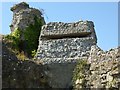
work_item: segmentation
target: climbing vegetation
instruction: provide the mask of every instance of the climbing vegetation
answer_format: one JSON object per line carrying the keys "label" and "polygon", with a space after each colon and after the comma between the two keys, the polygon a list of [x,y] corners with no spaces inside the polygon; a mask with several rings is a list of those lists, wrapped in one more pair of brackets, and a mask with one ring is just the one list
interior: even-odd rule
{"label": "climbing vegetation", "polygon": [[36,17],[34,18],[35,22],[35,23],[30,25],[30,26],[25,29],[27,30],[24,30],[24,39],[26,43],[26,51],[29,56],[34,56],[36,51],[37,51],[38,45],[39,41],[38,43],[39,39],[39,38],[41,30],[42,25],[41,21],[42,20]]}
{"label": "climbing vegetation", "polygon": [[6,45],[10,47],[14,50],[19,50],[19,46],[20,40],[21,31],[17,28],[16,28],[13,33],[10,34],[5,36],[5,39],[8,45]]}
{"label": "climbing vegetation", "polygon": [[30,58],[34,57],[34,56],[36,53],[38,47],[39,39],[40,34],[42,25],[42,20],[36,16],[34,18],[34,24],[30,24],[25,30],[21,30],[18,28],[17,28],[10,34],[5,36],[5,40],[8,47],[10,47],[13,52],[20,58],[18,59],[25,59],[26,57]]}
{"label": "climbing vegetation", "polygon": [[73,87],[76,88],[76,86],[77,82],[75,81],[79,81],[81,88],[85,87],[82,85],[85,85],[85,80],[86,82],[85,78],[85,74],[87,69],[88,63],[87,65],[87,60],[79,60],[79,61],[75,68],[73,72],[73,78],[72,79],[73,83]]}

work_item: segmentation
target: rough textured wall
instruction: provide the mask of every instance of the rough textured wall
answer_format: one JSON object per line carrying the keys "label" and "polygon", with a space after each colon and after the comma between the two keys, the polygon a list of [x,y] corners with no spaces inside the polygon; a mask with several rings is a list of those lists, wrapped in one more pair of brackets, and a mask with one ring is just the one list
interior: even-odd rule
{"label": "rough textured wall", "polygon": [[[83,60],[87,60],[88,62],[86,67],[81,69],[86,72],[84,73],[78,72],[78,76],[82,77],[83,78],[78,78],[75,82],[75,89],[86,88],[91,88],[91,90],[94,88],[119,88],[120,86],[120,54],[117,52],[120,50],[119,48],[115,49],[111,49],[110,51],[105,52],[96,46],[97,40],[94,28],[94,26],[93,22],[89,21],[80,21],[72,23],[52,22],[51,22],[47,24],[42,27],[41,35],[39,39],[39,43],[38,50],[36,56],[36,63],[29,61],[19,61],[13,53],[3,44],[2,59],[2,65],[3,63],[2,70],[3,88],[39,88],[43,87],[62,88],[69,88],[69,90],[72,86],[72,83],[73,71],[78,61]],[[30,8],[29,5],[24,2],[17,4],[11,8],[11,11],[13,11],[13,20],[11,25],[10,26],[12,32],[17,28],[24,31],[26,27],[27,27],[31,24],[34,24],[34,20],[35,16],[36,16],[41,19],[42,19],[44,25],[45,23],[42,14],[39,10],[34,8]],[[38,64],[41,63],[45,65]]]}
{"label": "rough textured wall", "polygon": [[[38,59],[42,59],[43,60],[44,58],[44,62],[46,62],[50,63],[49,60],[45,60],[45,59],[50,58],[54,59],[54,58],[58,59],[59,58],[65,59],[70,58],[78,58],[78,59],[83,56],[86,55],[87,57],[86,52],[89,56],[89,51],[91,47],[91,46],[96,44],[95,39],[92,39],[91,37],[88,37],[84,38],[69,38],[49,40],[43,40],[39,41],[39,45],[40,44],[38,48],[39,48],[38,50],[37,57]],[[57,63],[57,60],[56,61]]]}
{"label": "rough textured wall", "polygon": [[79,58],[85,53],[91,49],[89,48],[93,45],[96,45],[97,41],[96,34],[95,34],[93,22],[89,21],[78,21],[80,22],[70,23],[56,23],[58,22],[49,23],[45,25],[43,25],[40,38],[39,40],[39,44],[36,56],[37,59],[43,59],[45,60],[43,61],[48,61],[44,59],[50,58],[66,58],[64,59],[71,58]]}
{"label": "rough textured wall", "polygon": [[30,6],[26,3],[24,2],[20,2],[22,3],[17,4],[12,7],[11,6],[11,10],[13,13],[13,18],[12,22],[10,26],[12,33],[16,28],[20,28],[18,29],[23,30],[31,24],[34,24],[34,20],[35,16],[36,16],[41,19],[43,24],[45,24],[44,18],[42,16],[42,12],[41,14],[40,10],[34,8],[28,7]]}
{"label": "rough textured wall", "polygon": [[[118,48],[112,49],[106,52],[105,52],[102,50],[97,46],[92,46],[91,49],[90,55],[88,59],[88,64],[90,65],[89,69],[85,70],[88,71],[82,74],[84,74],[84,78],[79,79],[79,78],[77,79],[75,83],[75,87],[76,89],[83,88],[91,88],[91,89],[92,90],[92,88],[111,88],[111,89],[120,88],[120,60],[119,62],[120,58],[120,54],[119,52],[120,48]],[[85,87],[82,86],[83,80],[86,81],[85,86]],[[79,73],[78,73],[79,75],[81,74]]]}
{"label": "rough textured wall", "polygon": [[60,38],[71,37],[76,37],[74,36],[78,37],[82,36],[81,37],[83,36],[84,37],[89,37],[87,36],[92,37],[96,39],[96,35],[94,29],[94,25],[92,21],[79,21],[77,22],[70,23],[56,22],[51,22],[46,25],[45,24],[42,28],[41,35],[42,39],[44,37],[49,39],[50,38]]}
{"label": "rough textured wall", "polygon": [[11,34],[7,36],[6,40],[7,39],[11,39],[11,43],[12,41],[15,47],[12,48],[15,49],[19,51],[20,52],[24,51],[22,52],[29,58],[34,57],[35,54],[33,54],[37,51],[38,45],[39,42],[38,42],[41,30],[42,25],[46,23],[45,22],[43,16],[42,11],[38,10],[39,9],[29,7],[29,4],[25,3],[26,2],[23,2],[16,4],[12,7],[11,6],[11,11],[13,11],[13,15],[12,24],[10,26],[11,30]]}
{"label": "rough textured wall", "polygon": [[93,22],[89,21],[77,21],[79,22],[69,23],[54,22],[46,24],[42,28],[41,35],[39,40],[39,44],[36,56],[35,58],[36,58],[38,62],[41,62],[47,66],[48,66],[49,69],[47,70],[48,80],[49,85],[53,88],[68,88],[72,87],[72,79],[73,71],[76,65],[76,62],[80,60],[82,58],[86,58],[89,56],[89,52],[91,48],[92,45],[96,45],[97,41],[96,34],[95,34]]}

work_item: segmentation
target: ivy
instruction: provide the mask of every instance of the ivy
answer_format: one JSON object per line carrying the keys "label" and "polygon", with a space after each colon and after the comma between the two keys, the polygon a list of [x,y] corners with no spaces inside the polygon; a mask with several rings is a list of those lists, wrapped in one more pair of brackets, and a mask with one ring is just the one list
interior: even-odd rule
{"label": "ivy", "polygon": [[[41,19],[35,16],[34,20],[35,22],[35,23],[30,25],[30,26],[25,29],[27,30],[24,30],[24,39],[26,43],[25,47],[26,45],[26,51],[29,56],[33,56],[36,54],[35,53],[36,49],[37,50],[39,42],[39,38],[41,30],[42,24]],[[34,55],[33,54],[33,50],[34,52]]]}

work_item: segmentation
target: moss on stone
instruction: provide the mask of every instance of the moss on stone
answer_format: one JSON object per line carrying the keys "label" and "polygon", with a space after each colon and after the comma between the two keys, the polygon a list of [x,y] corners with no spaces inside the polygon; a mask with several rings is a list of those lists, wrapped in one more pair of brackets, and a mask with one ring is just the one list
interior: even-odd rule
{"label": "moss on stone", "polygon": [[[73,77],[73,85],[76,89],[76,84],[80,84],[80,88],[82,86],[83,89],[85,86],[85,82],[86,82],[85,78],[85,74],[87,69],[87,64],[88,66],[87,61],[88,60],[79,60],[78,65],[77,63],[75,70],[74,68]],[[78,81],[80,82],[77,82]],[[81,81],[82,81],[82,82],[81,83]]]}

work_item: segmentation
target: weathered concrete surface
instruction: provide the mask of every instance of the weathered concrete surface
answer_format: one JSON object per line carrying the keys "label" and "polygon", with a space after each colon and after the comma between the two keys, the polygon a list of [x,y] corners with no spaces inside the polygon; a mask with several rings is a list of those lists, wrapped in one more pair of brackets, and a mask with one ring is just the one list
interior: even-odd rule
{"label": "weathered concrete surface", "polygon": [[75,67],[76,63],[70,63],[66,62],[68,63],[53,63],[44,65],[46,69],[45,68],[45,73],[48,77],[48,84],[53,88],[69,88],[69,90],[72,86],[72,77],[73,71]]}

